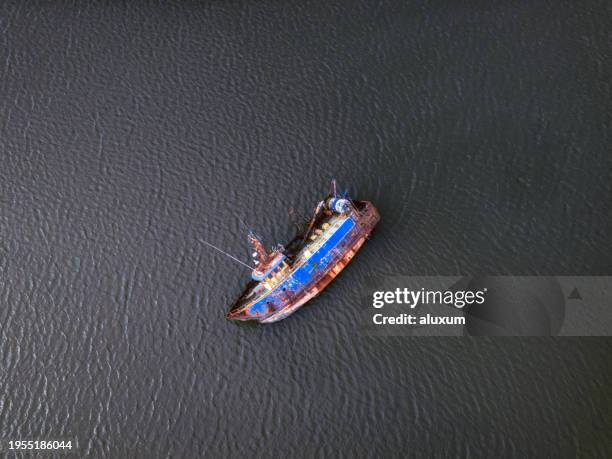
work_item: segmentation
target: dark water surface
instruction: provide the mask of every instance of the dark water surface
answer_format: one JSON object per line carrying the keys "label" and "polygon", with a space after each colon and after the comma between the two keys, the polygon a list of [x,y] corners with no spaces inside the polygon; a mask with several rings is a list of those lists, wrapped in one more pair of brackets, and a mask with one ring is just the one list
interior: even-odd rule
{"label": "dark water surface", "polygon": [[[491,4],[356,2],[220,2],[153,5],[5,2],[0,9],[0,439],[72,439],[79,445],[74,457],[182,457],[309,456],[314,453],[353,456],[600,456],[612,454],[612,341],[604,339],[363,338],[357,328],[360,286],[371,272],[407,275],[512,274],[612,274],[612,205],[610,5],[605,2],[522,1]],[[288,320],[269,327],[239,328],[225,321],[224,312],[248,278],[246,270],[196,242],[201,237],[246,259],[248,250],[240,217],[272,243],[291,237],[287,208],[310,212],[334,175],[357,198],[374,200],[384,217],[376,234],[337,281],[322,296]]]}

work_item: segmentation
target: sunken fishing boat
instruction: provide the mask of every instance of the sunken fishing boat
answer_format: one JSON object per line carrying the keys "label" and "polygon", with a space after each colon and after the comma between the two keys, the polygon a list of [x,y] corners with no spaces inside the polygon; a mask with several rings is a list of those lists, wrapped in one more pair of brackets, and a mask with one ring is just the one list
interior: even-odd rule
{"label": "sunken fishing boat", "polygon": [[248,237],[253,249],[253,269],[250,282],[226,315],[227,319],[234,321],[254,321],[265,324],[276,322],[289,316],[322,291],[346,266],[369,237],[380,218],[378,211],[370,201],[351,200],[345,196],[339,196],[336,190],[336,182],[332,181],[331,191],[325,199],[319,202],[307,226],[286,246],[278,245],[270,251],[266,250],[260,238],[250,231]]}

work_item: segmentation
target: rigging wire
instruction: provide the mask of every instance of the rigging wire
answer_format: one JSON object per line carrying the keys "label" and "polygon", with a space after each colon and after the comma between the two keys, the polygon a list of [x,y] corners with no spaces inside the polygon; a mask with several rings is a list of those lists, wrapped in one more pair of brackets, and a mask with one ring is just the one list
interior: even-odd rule
{"label": "rigging wire", "polygon": [[255,268],[243,262],[230,254],[210,243],[202,239],[197,239],[198,241],[211,247],[227,256],[235,261],[248,268],[252,270]]}

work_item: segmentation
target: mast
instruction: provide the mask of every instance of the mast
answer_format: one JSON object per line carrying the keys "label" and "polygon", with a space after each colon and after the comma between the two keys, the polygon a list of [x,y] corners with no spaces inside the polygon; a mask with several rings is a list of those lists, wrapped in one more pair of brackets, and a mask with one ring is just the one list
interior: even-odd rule
{"label": "mast", "polygon": [[332,197],[337,197],[337,188],[336,179],[332,179],[331,182],[331,193]]}
{"label": "mast", "polygon": [[248,234],[248,239],[252,246],[254,250],[253,257],[255,260],[256,265],[260,263],[266,264],[269,260],[269,256],[267,252],[259,238],[250,230]]}

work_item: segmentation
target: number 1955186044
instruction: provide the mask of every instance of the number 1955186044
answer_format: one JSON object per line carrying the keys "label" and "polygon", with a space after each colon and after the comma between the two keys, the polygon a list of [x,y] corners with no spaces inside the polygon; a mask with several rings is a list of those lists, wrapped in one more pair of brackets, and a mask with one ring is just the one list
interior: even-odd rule
{"label": "number 1955186044", "polygon": [[8,450],[71,450],[73,446],[72,441],[58,440],[8,440]]}

